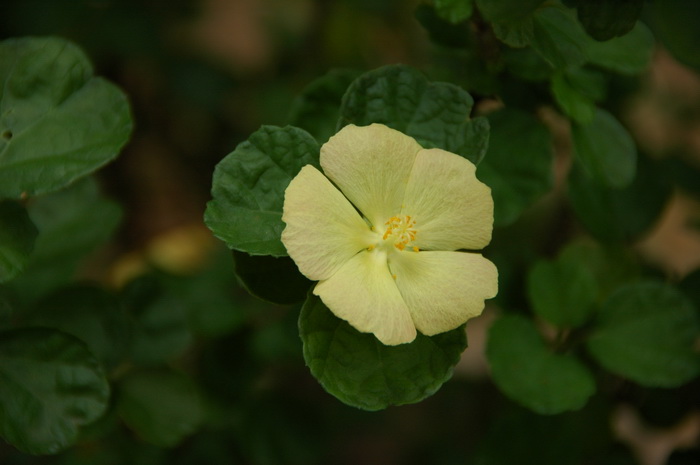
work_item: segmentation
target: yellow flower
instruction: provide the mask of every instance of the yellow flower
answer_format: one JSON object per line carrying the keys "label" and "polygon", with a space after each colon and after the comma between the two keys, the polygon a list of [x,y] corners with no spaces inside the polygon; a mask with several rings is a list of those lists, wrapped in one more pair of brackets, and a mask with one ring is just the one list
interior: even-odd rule
{"label": "yellow flower", "polygon": [[385,345],[395,345],[414,341],[417,330],[429,336],[454,329],[482,312],[485,300],[497,295],[497,268],[480,254],[461,250],[480,250],[490,242],[493,222],[493,203],[489,188],[475,178],[475,165],[462,157],[440,149],[424,149],[412,138],[379,123],[364,127],[346,126],[321,147],[320,163],[325,175],[311,165],[305,165],[286,189],[282,219],[287,224],[282,234],[282,242],[302,273],[317,283],[313,291],[336,316],[346,321],[360,332],[372,333]]}

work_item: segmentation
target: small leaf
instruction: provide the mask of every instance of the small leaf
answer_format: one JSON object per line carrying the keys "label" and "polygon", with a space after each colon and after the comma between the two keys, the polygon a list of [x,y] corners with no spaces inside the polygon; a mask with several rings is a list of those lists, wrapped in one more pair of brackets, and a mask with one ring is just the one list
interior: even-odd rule
{"label": "small leaf", "polygon": [[634,180],[637,161],[637,153],[634,141],[627,131],[614,116],[602,109],[597,109],[592,121],[586,124],[574,124],[572,128],[572,136],[576,158],[593,178],[604,185],[615,188],[621,188],[629,185]]}
{"label": "small leaf", "polygon": [[22,451],[33,454],[54,454],[76,442],[79,427],[95,420],[102,415],[107,405],[109,394],[109,386],[97,361],[82,342],[74,337],[51,329],[38,328],[9,331],[0,334],[0,435],[8,442]]}
{"label": "small leaf", "polygon": [[570,255],[561,255],[556,261],[538,261],[530,270],[527,281],[528,295],[534,311],[537,315],[560,328],[576,328],[585,323],[591,314],[597,295],[597,285],[594,275],[577,260],[572,260]]}
{"label": "small leaf", "polygon": [[533,12],[545,0],[476,0],[477,6],[484,17],[491,22],[497,22],[521,18]]}
{"label": "small leaf", "polygon": [[646,386],[677,387],[691,380],[700,373],[700,356],[694,348],[694,344],[700,335],[700,322],[694,306],[683,294],[668,284],[651,280],[647,280],[624,285],[609,297],[600,310],[596,328],[587,342],[588,349],[595,359],[608,370]]}
{"label": "small leaf", "polygon": [[359,74],[356,70],[336,69],[330,71],[325,75],[310,83],[295,100],[291,109],[290,124],[304,129],[314,136],[319,143],[325,143],[335,132],[342,98],[348,87]]}
{"label": "small leaf", "polygon": [[583,124],[587,124],[592,122],[595,116],[596,107],[593,101],[589,98],[577,91],[569,81],[564,73],[558,73],[552,76],[550,88],[557,103],[565,114],[579,123]]}
{"label": "small leaf", "polygon": [[594,379],[588,369],[572,356],[550,352],[531,321],[521,316],[511,315],[499,318],[490,329],[486,351],[491,368],[494,382],[510,398],[540,414],[554,414],[581,408],[595,391]]}
{"label": "small leaf", "polygon": [[437,147],[460,155],[477,164],[482,160],[488,146],[489,130],[488,121],[482,117],[469,120],[474,100],[466,91],[452,84],[436,82],[432,83],[416,69],[401,65],[390,65],[364,74],[354,81],[343,98],[339,128],[351,123],[360,126],[368,125],[372,123],[381,123],[415,138],[425,148]]}
{"label": "small leaf", "polygon": [[287,252],[280,239],[284,224],[281,219],[285,190],[289,183],[304,165],[310,164],[318,167],[319,147],[311,135],[300,129],[289,126],[282,128],[270,126],[264,126],[250,136],[248,140],[240,144],[217,165],[213,176],[212,199],[207,205],[205,222],[215,235],[227,244],[229,248],[255,255],[287,256]]}
{"label": "small leaf", "polygon": [[474,0],[434,0],[435,9],[440,17],[454,24],[456,24],[470,18],[472,14]]}
{"label": "small leaf", "polygon": [[20,198],[24,195],[35,195],[57,190],[94,171],[116,157],[129,138],[132,126],[127,99],[117,87],[100,78],[92,77],[93,71],[88,59],[79,48],[64,39],[51,37],[10,39],[0,43],[0,105],[0,197]]}
{"label": "small leaf", "polygon": [[588,34],[595,39],[599,41],[606,41],[618,36],[622,36],[628,33],[635,25],[641,13],[643,5],[643,0],[600,0],[592,2],[587,0],[578,0],[577,5],[577,14],[580,21]]}
{"label": "small leaf", "polygon": [[9,201],[0,201],[0,283],[10,281],[24,270],[34,246],[38,231],[23,207],[15,202]]}
{"label": "small leaf", "polygon": [[199,396],[195,385],[187,376],[165,369],[153,369],[132,372],[120,381],[117,408],[121,417],[127,425],[146,441],[161,447],[173,447],[200,427],[203,417],[203,412]]}
{"label": "small leaf", "polygon": [[304,358],[312,374],[328,392],[346,404],[366,410],[379,410],[394,405],[400,405],[418,402],[433,394],[452,376],[452,372],[466,346],[466,335],[463,327],[432,337],[419,334],[412,343],[386,347],[371,334],[360,333],[344,321],[334,316],[318,297],[310,294],[299,317],[299,330],[303,343]]}
{"label": "small leaf", "polygon": [[488,116],[492,134],[489,149],[484,161],[477,170],[477,177],[491,187],[495,205],[494,222],[497,226],[507,225],[515,221],[526,207],[551,189],[553,183],[551,138],[549,132],[536,118],[522,111],[509,108],[505,108]]}
{"label": "small leaf", "polygon": [[298,268],[290,257],[253,256],[240,252],[234,251],[235,268],[236,274],[248,292],[257,297],[278,304],[290,304],[303,302],[312,283],[300,273]]}
{"label": "small leaf", "polygon": [[527,17],[510,20],[497,22],[492,23],[492,28],[495,35],[502,42],[512,47],[519,48],[526,47],[532,43],[534,39],[534,22],[532,16],[525,16]]}
{"label": "small leaf", "polygon": [[585,33],[571,11],[560,7],[555,6],[542,8],[536,11],[533,17],[534,20],[532,46],[541,56],[555,68],[567,68],[579,66],[587,60],[586,45],[589,40]]}
{"label": "small leaf", "polygon": [[626,35],[603,42],[588,39],[586,49],[590,62],[603,68],[619,73],[633,75],[643,72],[650,64],[654,48],[654,37],[647,27],[639,21],[634,28]]}

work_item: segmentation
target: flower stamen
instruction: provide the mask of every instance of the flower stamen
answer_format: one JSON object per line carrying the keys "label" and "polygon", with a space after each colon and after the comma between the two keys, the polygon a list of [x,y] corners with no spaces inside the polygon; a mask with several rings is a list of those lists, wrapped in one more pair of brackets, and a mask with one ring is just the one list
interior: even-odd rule
{"label": "flower stamen", "polygon": [[[397,249],[402,251],[416,239],[417,231],[415,228],[416,221],[409,215],[403,216],[392,216],[385,224],[387,228],[383,235],[382,239],[386,241],[388,239],[393,239],[393,244]],[[413,246],[412,250],[416,252],[419,251],[418,247]]]}

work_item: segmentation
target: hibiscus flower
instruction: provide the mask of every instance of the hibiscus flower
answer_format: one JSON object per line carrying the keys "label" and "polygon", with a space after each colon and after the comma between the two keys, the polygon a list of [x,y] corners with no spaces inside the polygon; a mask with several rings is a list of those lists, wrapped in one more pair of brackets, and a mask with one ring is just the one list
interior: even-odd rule
{"label": "hibiscus flower", "polygon": [[282,241],[291,257],[304,275],[317,283],[313,291],[333,313],[361,332],[372,333],[386,346],[412,342],[418,331],[429,336],[455,329],[484,310],[484,301],[497,295],[498,273],[494,264],[476,252],[490,243],[493,223],[493,202],[489,188],[475,177],[476,166],[461,156],[439,149],[424,149],[411,137],[380,124],[362,127],[347,125],[321,147],[320,160],[323,173],[311,165],[304,166],[285,191]]}

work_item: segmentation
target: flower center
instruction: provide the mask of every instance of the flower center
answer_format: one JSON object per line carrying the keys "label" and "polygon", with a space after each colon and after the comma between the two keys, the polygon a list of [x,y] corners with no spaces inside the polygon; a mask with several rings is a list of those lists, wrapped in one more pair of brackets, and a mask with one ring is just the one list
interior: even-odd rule
{"label": "flower center", "polygon": [[[416,240],[417,231],[415,228],[416,221],[409,215],[403,216],[392,216],[384,225],[388,227],[381,238],[385,241],[393,242],[393,245],[399,250],[403,250],[408,246],[410,247],[412,242]],[[418,247],[413,246],[412,249],[418,253]]]}

